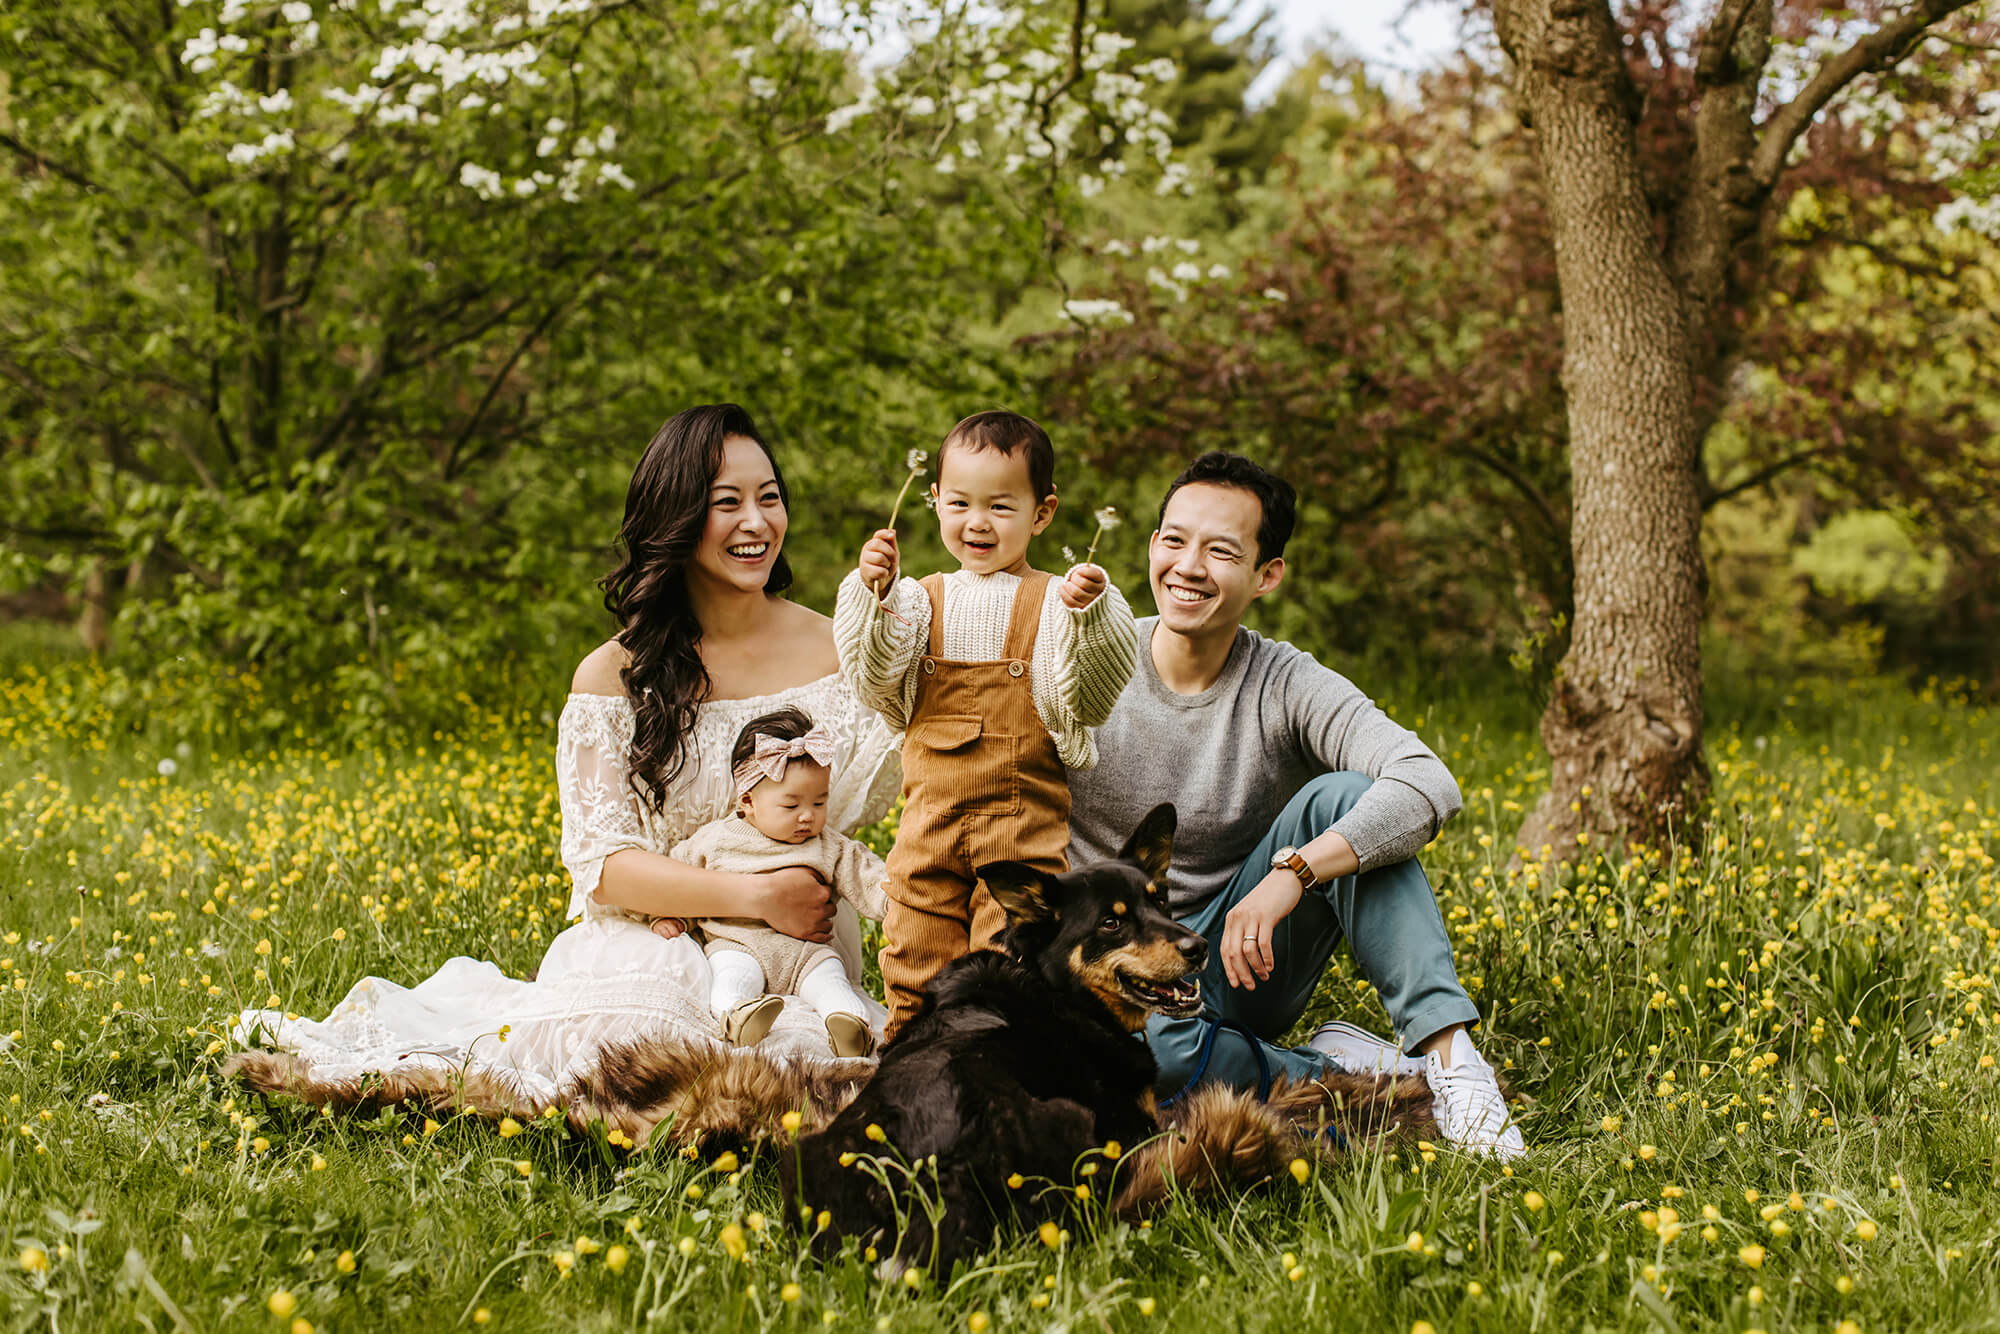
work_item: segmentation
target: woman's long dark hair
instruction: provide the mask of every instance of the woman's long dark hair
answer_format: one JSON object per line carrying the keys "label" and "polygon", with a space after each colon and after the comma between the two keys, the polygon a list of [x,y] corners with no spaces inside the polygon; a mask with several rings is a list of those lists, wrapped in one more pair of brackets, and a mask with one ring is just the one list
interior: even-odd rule
{"label": "woman's long dark hair", "polygon": [[[606,607],[621,624],[617,639],[630,656],[620,676],[635,713],[628,782],[656,813],[663,807],[667,790],[683,770],[697,706],[712,685],[697,649],[702,631],[690,605],[684,574],[704,532],[710,506],[710,489],[723,461],[725,440],[739,435],[756,443],[771,462],[781,498],[789,510],[789,493],[774,455],[744,408],[728,403],[691,407],[669,418],[653,437],[631,480],[619,538],[623,560],[600,581]],[[789,589],[793,575],[781,549],[764,588],[768,595]]]}

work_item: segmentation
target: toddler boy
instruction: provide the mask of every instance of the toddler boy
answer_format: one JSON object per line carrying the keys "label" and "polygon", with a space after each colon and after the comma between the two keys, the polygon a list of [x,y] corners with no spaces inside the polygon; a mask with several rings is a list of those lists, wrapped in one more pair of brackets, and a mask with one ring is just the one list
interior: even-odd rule
{"label": "toddler boy", "polygon": [[1006,918],[974,870],[988,861],[1016,860],[1056,873],[1065,870],[1070,801],[1065,768],[1090,769],[1097,758],[1089,729],[1105,721],[1134,668],[1138,637],[1130,607],[1099,566],[1080,564],[1059,580],[1028,565],[1028,548],[1056,511],[1053,445],[1039,425],[1017,413],[989,410],[959,421],[940,446],[932,493],[945,545],[961,568],[917,580],[898,579],[899,553],[894,529],[878,530],[839,589],[834,631],[842,668],[861,700],[906,733],[903,754],[905,807],[888,868],[882,973],[892,1032],[916,1013],[924,986],[946,963],[996,937]]}

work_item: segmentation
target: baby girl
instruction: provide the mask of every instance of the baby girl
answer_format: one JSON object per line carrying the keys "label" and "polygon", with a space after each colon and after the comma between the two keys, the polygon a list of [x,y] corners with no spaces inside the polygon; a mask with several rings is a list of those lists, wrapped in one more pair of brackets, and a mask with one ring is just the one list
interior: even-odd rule
{"label": "baby girl", "polygon": [[[766,872],[789,867],[808,867],[867,918],[880,919],[886,908],[884,861],[855,840],[824,829],[834,748],[831,738],[800,710],[792,706],[751,720],[741,731],[731,754],[739,805],[735,815],[708,823],[670,851],[671,858],[694,866],[739,873]],[[795,994],[823,1018],[834,1054],[844,1057],[869,1056],[876,1044],[860,996],[848,980],[841,958],[830,944],[801,941],[750,917],[698,921],[712,973],[711,1008],[730,1044],[752,1046],[768,1033],[783,1007],[782,995]],[[684,926],[676,919],[659,919],[652,925],[661,935],[678,935]]]}

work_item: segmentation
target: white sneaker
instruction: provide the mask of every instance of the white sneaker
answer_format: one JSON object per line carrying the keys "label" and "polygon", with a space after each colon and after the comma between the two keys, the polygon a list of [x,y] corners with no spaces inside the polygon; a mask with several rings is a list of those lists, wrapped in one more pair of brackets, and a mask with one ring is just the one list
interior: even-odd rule
{"label": "white sneaker", "polygon": [[1319,1026],[1307,1041],[1307,1046],[1327,1056],[1343,1073],[1400,1077],[1423,1075],[1427,1068],[1421,1059],[1405,1055],[1396,1045],[1352,1024],[1336,1021]]}
{"label": "white sneaker", "polygon": [[1433,1052],[1424,1057],[1424,1075],[1434,1094],[1434,1115],[1443,1138],[1464,1150],[1509,1159],[1521,1156],[1526,1151],[1521,1134],[1511,1120],[1491,1066],[1480,1056],[1466,1031],[1460,1030],[1451,1038],[1448,1063]]}

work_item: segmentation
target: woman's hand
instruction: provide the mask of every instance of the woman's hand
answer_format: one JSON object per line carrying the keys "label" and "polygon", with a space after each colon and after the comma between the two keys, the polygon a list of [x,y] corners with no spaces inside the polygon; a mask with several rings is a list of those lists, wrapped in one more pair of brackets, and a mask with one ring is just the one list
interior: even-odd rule
{"label": "woman's hand", "polygon": [[1274,967],[1273,939],[1276,927],[1294,910],[1304,893],[1298,878],[1289,868],[1271,870],[1225,917],[1220,952],[1229,985],[1254,992],[1257,981],[1269,979]]}
{"label": "woman's hand", "polygon": [[895,583],[899,567],[899,552],[896,531],[892,528],[886,528],[876,532],[863,547],[858,566],[863,583],[876,593],[879,598],[884,598]]}
{"label": "woman's hand", "polygon": [[1089,605],[1104,592],[1108,582],[1105,570],[1094,564],[1080,564],[1069,571],[1060,588],[1060,598],[1064,605],[1072,610],[1081,610]]}
{"label": "woman's hand", "polygon": [[829,886],[812,871],[803,867],[789,867],[755,876],[762,884],[765,903],[760,916],[773,928],[784,934],[809,942],[822,943],[830,941],[835,898]]}

